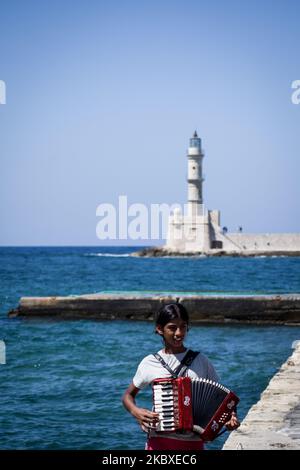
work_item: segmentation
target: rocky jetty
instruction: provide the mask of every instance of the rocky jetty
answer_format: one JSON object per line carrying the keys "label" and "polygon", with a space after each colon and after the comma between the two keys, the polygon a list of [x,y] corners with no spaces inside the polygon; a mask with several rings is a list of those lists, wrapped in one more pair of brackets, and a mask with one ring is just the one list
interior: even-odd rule
{"label": "rocky jetty", "polygon": [[296,257],[300,257],[300,251],[283,251],[259,250],[251,251],[247,250],[243,251],[229,251],[214,249],[216,250],[210,250],[206,252],[196,251],[191,252],[183,251],[176,251],[168,249],[164,247],[147,247],[131,254],[131,256],[138,257],[263,257],[261,256],[270,257],[283,256]]}

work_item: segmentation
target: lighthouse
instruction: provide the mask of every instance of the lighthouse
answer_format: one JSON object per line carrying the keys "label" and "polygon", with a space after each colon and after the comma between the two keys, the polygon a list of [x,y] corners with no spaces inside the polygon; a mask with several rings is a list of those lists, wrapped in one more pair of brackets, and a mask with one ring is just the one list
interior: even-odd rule
{"label": "lighthouse", "polygon": [[[169,217],[166,244],[162,247],[161,252],[166,255],[191,254],[213,255],[234,254],[252,256],[279,253],[287,253],[296,252],[300,253],[300,233],[272,234],[261,234],[241,233],[241,229],[236,233],[227,232],[221,227],[220,210],[208,210],[204,207],[202,166],[204,155],[200,138],[195,130],[193,137],[189,139],[189,145],[187,153],[188,166],[187,181],[187,202],[184,206],[184,210],[177,206]],[[158,256],[156,250],[154,256]]]}
{"label": "lighthouse", "polygon": [[196,131],[190,139],[187,153],[188,165],[187,181],[188,197],[184,212],[179,209],[175,209],[174,213],[169,218],[168,232],[166,244],[166,249],[182,252],[206,252],[210,250],[211,246],[211,236],[213,233],[211,221],[217,216],[213,211],[208,211],[204,210],[203,192],[203,183],[202,164],[204,156],[201,141]]}
{"label": "lighthouse", "polygon": [[201,144],[201,140],[198,136],[196,130],[193,136],[190,140],[187,157],[188,157],[188,176],[187,180],[188,184],[188,216],[192,218],[203,215],[203,197],[202,186],[203,182],[202,169],[202,162],[204,155],[202,151]]}

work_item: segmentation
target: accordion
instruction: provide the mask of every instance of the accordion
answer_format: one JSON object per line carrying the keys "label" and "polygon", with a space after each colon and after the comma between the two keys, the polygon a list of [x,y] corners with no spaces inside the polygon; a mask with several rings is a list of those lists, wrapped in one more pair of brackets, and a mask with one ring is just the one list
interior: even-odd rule
{"label": "accordion", "polygon": [[232,391],[220,384],[207,379],[202,378],[192,379],[188,377],[180,377],[178,378],[171,378],[155,379],[152,386],[153,390],[153,410],[159,414],[159,421],[155,429],[156,432],[164,432],[193,431],[199,433],[204,441],[212,441],[218,436],[224,424],[230,419],[232,412],[236,410],[239,399]]}

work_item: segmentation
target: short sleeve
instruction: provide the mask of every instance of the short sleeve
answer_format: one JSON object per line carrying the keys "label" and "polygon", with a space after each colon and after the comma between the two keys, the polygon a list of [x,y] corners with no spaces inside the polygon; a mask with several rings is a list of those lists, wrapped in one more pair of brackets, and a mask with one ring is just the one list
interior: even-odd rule
{"label": "short sleeve", "polygon": [[132,381],[135,387],[140,389],[144,389],[147,385],[148,386],[151,381],[148,376],[147,371],[147,357],[143,359],[139,365],[135,374]]}
{"label": "short sleeve", "polygon": [[202,377],[215,382],[219,382],[219,377],[214,367],[210,361],[204,354],[200,353],[196,358],[192,364],[191,367],[192,371],[193,370],[197,377]]}
{"label": "short sleeve", "polygon": [[220,382],[220,379],[215,369],[209,360],[207,360],[207,378],[209,378],[209,380],[212,380],[216,382]]}

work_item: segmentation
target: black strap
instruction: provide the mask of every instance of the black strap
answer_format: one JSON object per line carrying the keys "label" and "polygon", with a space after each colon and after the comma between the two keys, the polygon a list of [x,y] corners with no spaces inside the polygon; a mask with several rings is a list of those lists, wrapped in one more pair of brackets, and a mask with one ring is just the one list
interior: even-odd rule
{"label": "black strap", "polygon": [[157,353],[153,354],[156,359],[161,362],[162,366],[166,368],[173,378],[177,378],[177,374],[171,369],[161,356]]}
{"label": "black strap", "polygon": [[186,354],[174,372],[158,353],[154,354],[154,357],[161,362],[162,366],[166,368],[173,378],[182,377],[185,373],[187,369],[192,363],[195,358],[199,353],[191,350],[188,350]]}
{"label": "black strap", "polygon": [[176,373],[178,377],[182,377],[185,375],[186,371],[190,366],[196,357],[199,353],[191,350],[188,350],[186,354],[183,359],[179,365],[175,370],[175,374]]}

